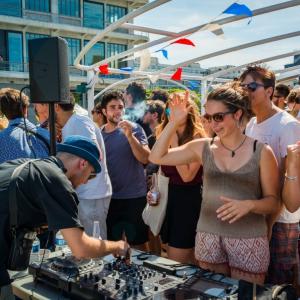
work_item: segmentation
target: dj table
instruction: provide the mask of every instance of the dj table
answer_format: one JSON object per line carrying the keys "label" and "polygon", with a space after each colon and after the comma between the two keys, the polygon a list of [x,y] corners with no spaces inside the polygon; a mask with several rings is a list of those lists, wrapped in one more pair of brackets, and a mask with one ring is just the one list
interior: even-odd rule
{"label": "dj table", "polygon": [[29,268],[30,274],[13,282],[13,293],[22,299],[34,300],[51,299],[84,299],[88,300],[101,299],[116,299],[121,300],[130,299],[134,300],[153,299],[212,299],[233,300],[237,298],[238,281],[219,274],[214,274],[192,266],[180,264],[174,261],[134,250],[132,254],[132,259],[130,264],[121,259],[116,259],[112,256],[107,256],[102,259],[90,260],[77,260],[70,255],[52,257],[32,263]]}

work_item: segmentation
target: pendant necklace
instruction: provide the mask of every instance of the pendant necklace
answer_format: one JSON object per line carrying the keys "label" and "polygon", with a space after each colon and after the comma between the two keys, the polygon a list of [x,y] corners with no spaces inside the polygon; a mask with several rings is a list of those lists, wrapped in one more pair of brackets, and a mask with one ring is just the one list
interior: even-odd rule
{"label": "pendant necklace", "polygon": [[231,152],[231,157],[234,157],[235,156],[235,152],[240,148],[241,148],[245,141],[246,141],[247,137],[246,135],[245,137],[242,141],[235,149],[231,149],[229,148],[224,145],[221,139],[220,140],[221,145],[227,150]]}

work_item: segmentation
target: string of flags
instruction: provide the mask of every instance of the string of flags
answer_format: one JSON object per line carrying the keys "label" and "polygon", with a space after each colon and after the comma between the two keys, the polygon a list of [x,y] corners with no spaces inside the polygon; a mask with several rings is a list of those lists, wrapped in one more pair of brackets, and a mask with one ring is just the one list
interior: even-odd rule
{"label": "string of flags", "polygon": [[[247,5],[234,2],[222,12],[222,14],[243,15],[250,17],[248,24],[252,21],[253,13]],[[136,54],[136,56],[131,56],[124,59],[121,61],[126,61],[134,59],[138,56],[140,59],[140,64],[139,71],[145,70],[150,66],[151,62],[151,54],[149,49],[145,49]],[[160,49],[154,52],[161,52],[164,58],[167,59],[169,58],[169,52],[165,48],[175,44],[180,44],[182,45],[196,47],[195,43],[191,39],[185,38],[180,38],[172,42]],[[199,31],[207,30],[219,37],[224,38],[224,32],[222,28],[214,18],[211,22],[202,27]],[[180,81],[182,76],[182,68],[178,68],[175,72],[171,77],[172,80]],[[101,74],[105,75],[109,74],[108,64],[102,65],[98,68]],[[151,82],[159,80],[159,76],[155,75],[155,79],[152,75],[148,75]],[[132,72],[134,68],[130,67],[126,67],[124,68],[120,68],[120,70]],[[196,86],[190,82],[191,88]]]}

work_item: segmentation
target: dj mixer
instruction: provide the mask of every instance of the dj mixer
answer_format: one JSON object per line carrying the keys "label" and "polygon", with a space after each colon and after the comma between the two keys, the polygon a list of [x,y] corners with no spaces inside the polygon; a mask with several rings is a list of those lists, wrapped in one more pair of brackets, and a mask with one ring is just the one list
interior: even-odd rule
{"label": "dj mixer", "polygon": [[[113,259],[106,261],[99,259],[89,259],[79,260],[70,255],[63,257],[50,258],[41,263],[36,261],[29,266],[29,272],[33,275],[36,282],[40,284],[44,284],[58,289],[71,299],[85,299],[89,300],[100,299],[115,299],[119,300],[132,299],[136,300],[149,299],[220,299],[228,300],[237,299],[237,293],[238,281],[222,276],[205,271],[196,267],[185,266],[172,261],[154,256],[145,259],[141,262],[136,260],[130,263],[124,259]],[[188,271],[193,270],[193,275]]]}

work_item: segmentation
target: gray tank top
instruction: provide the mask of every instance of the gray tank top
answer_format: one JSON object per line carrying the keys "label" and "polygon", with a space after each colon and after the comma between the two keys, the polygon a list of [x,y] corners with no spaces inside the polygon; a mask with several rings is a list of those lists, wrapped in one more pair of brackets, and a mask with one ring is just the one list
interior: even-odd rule
{"label": "gray tank top", "polygon": [[220,200],[220,196],[224,196],[242,201],[247,200],[262,199],[262,194],[260,180],[260,167],[259,165],[261,154],[264,144],[258,142],[250,160],[237,170],[233,172],[223,172],[216,166],[210,146],[209,140],[204,146],[202,155],[203,165],[203,197],[200,216],[197,226],[197,232],[204,232],[211,233],[226,237],[241,238],[252,238],[266,236],[267,232],[267,225],[264,215],[250,213],[232,224],[227,221],[218,220],[216,211],[224,202]]}

